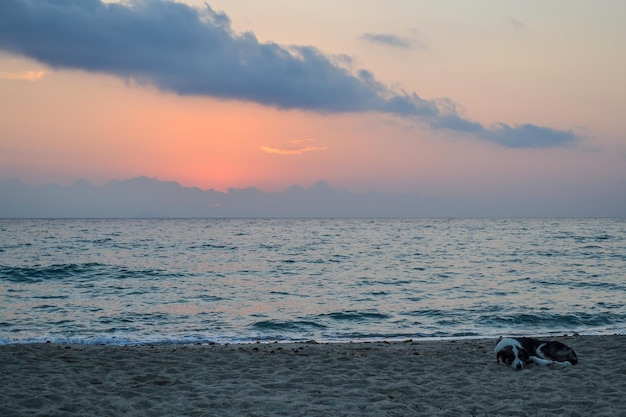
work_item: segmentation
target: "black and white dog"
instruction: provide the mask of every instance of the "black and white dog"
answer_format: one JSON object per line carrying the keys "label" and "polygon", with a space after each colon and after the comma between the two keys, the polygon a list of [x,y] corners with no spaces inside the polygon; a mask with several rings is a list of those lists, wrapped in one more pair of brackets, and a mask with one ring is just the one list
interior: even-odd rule
{"label": "black and white dog", "polygon": [[577,364],[577,357],[573,349],[558,341],[543,341],[532,338],[522,337],[524,338],[502,338],[495,346],[494,351],[498,362],[508,365],[517,370],[522,369],[525,365],[533,362],[540,365],[561,365],[568,366]]}

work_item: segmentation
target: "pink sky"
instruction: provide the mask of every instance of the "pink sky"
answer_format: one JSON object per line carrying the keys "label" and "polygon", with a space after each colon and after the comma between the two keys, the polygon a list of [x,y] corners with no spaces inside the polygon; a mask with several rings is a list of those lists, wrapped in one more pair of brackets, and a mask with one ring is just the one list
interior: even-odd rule
{"label": "pink sky", "polygon": [[[237,2],[209,1],[216,16],[228,16],[230,23],[212,21],[236,40],[252,33],[258,42],[246,45],[273,45],[294,54],[292,46],[311,46],[323,58],[303,59],[303,66],[329,63],[343,69],[336,82],[358,82],[358,94],[378,94],[367,105],[359,98],[337,107],[343,96],[331,97],[333,91],[314,94],[326,77],[317,70],[301,69],[307,74],[283,84],[280,73],[267,71],[241,88],[236,78],[225,94],[220,83],[205,89],[204,76],[228,81],[229,73],[202,63],[221,58],[196,54],[176,67],[200,77],[188,92],[185,78],[169,85],[172,73],[164,74],[156,61],[155,70],[123,67],[124,51],[99,60],[97,44],[90,61],[74,62],[70,49],[84,47],[83,42],[62,42],[68,53],[56,51],[46,38],[24,41],[29,29],[0,29],[0,180],[18,178],[27,184],[72,183],[82,178],[97,183],[143,175],[211,190],[255,186],[264,191],[278,191],[296,183],[307,187],[319,180],[356,192],[372,190],[482,199],[521,196],[537,202],[548,196],[567,205],[582,199],[598,200],[599,204],[620,204],[615,195],[626,194],[626,124],[622,118],[626,103],[626,28],[620,20],[626,13],[625,2],[550,1],[508,2],[479,0],[470,2],[442,1],[389,2],[348,0],[307,2],[242,0]],[[158,15],[165,26],[177,14],[156,8],[118,6],[135,18]],[[0,15],[20,14],[31,0],[8,0],[0,5]],[[168,64],[188,57],[165,48],[145,58]],[[196,13],[200,34],[205,17],[204,1],[185,1],[183,10]],[[395,97],[417,109],[403,115],[390,99]],[[241,62],[251,62],[257,56],[242,46],[237,55]],[[136,45],[137,56],[149,50],[152,40]],[[371,87],[358,71],[364,69],[380,88]],[[68,11],[60,9],[49,15],[51,23]],[[439,109],[425,116],[421,104]],[[245,70],[246,77],[256,77],[255,67]],[[450,113],[464,128],[453,128]],[[111,71],[107,59],[121,62]],[[309,106],[310,98],[319,99],[320,105]],[[526,124],[541,130],[522,130]]]}

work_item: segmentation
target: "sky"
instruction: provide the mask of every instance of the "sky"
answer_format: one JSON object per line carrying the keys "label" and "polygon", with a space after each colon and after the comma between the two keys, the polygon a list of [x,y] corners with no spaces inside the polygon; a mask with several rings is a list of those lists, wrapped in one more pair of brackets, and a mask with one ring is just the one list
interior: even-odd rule
{"label": "sky", "polygon": [[95,184],[141,176],[217,191],[254,186],[265,192],[281,191],[294,184],[310,186],[320,180],[352,192],[411,193],[458,202],[500,205],[513,200],[556,208],[579,204],[597,206],[597,215],[609,212],[626,215],[626,53],[626,1],[591,2],[584,0],[473,0],[469,1],[433,0],[320,0],[313,2],[279,0],[197,1],[3,0],[0,4],[0,179],[18,179],[27,184],[71,184],[83,178]]}

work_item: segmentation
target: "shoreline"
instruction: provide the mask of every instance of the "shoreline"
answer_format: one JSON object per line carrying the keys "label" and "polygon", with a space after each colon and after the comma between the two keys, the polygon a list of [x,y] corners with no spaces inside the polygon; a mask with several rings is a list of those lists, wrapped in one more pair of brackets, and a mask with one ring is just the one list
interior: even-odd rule
{"label": "shoreline", "polygon": [[303,339],[299,340],[287,339],[270,339],[266,340],[248,339],[236,340],[232,339],[216,340],[212,339],[202,340],[187,340],[183,339],[175,340],[170,339],[137,341],[111,339],[103,342],[101,339],[87,340],[76,339],[67,341],[51,339],[33,340],[7,340],[0,342],[0,346],[25,345],[54,345],[87,346],[131,347],[154,346],[216,346],[266,344],[279,344],[283,345],[296,344],[347,344],[390,343],[419,342],[469,341],[480,340],[497,340],[504,337],[531,337],[541,339],[548,339],[590,337],[601,337],[626,336],[626,332],[614,330],[603,332],[586,332],[540,333],[508,334],[504,333],[497,336],[485,335],[457,336],[408,336],[404,337],[349,339]]}
{"label": "shoreline", "polygon": [[288,416],[341,415],[345,416],[468,415],[616,415],[626,409],[626,359],[622,353],[626,335],[545,337],[565,343],[576,351],[580,363],[570,367],[528,365],[522,372],[497,363],[492,350],[498,339],[415,340],[320,343],[314,342],[223,344],[163,344],[126,346],[46,343],[0,345],[0,373],[4,376],[0,393],[0,416],[36,415],[89,415]]}

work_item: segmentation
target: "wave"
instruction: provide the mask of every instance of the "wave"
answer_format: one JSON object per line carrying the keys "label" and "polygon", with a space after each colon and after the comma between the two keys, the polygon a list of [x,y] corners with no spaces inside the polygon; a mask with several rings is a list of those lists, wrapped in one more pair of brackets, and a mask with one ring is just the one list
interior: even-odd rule
{"label": "wave", "polygon": [[257,330],[274,332],[279,331],[297,332],[324,329],[328,326],[310,321],[298,321],[300,320],[292,321],[270,320],[264,320],[252,324],[252,328]]}
{"label": "wave", "polygon": [[347,310],[345,311],[339,311],[321,315],[322,318],[326,317],[332,320],[340,321],[344,321],[367,322],[375,320],[383,320],[388,319],[392,316],[376,312],[372,312],[351,310]]}
{"label": "wave", "polygon": [[55,264],[47,266],[35,266],[31,267],[17,266],[0,266],[0,282],[4,281],[12,283],[23,284],[33,284],[48,281],[73,280],[78,279],[72,282],[83,282],[100,277],[119,279],[131,279],[143,277],[180,277],[184,274],[169,272],[164,270],[148,269],[133,269],[120,266],[108,265],[97,263],[87,263],[77,264],[72,263],[68,264]]}
{"label": "wave", "polygon": [[66,279],[70,277],[79,276],[90,275],[99,268],[104,266],[96,263],[87,263],[85,264],[57,264],[48,266],[34,267],[22,267],[0,266],[0,281],[5,280],[14,283],[38,283],[44,281],[59,280]]}
{"label": "wave", "polygon": [[605,328],[609,326],[623,324],[626,319],[626,315],[622,314],[616,314],[606,311],[595,314],[585,313],[559,314],[530,314],[526,313],[509,315],[484,315],[480,316],[478,321],[480,325],[494,326],[500,328],[510,328],[525,329],[532,328],[555,329],[592,329]]}

